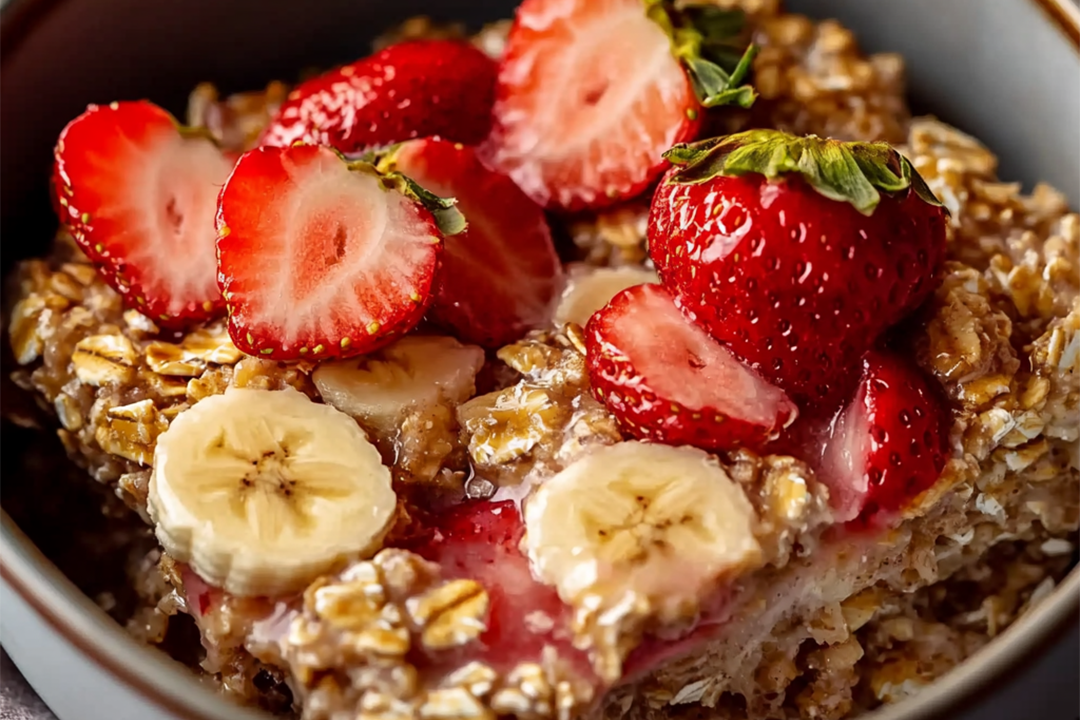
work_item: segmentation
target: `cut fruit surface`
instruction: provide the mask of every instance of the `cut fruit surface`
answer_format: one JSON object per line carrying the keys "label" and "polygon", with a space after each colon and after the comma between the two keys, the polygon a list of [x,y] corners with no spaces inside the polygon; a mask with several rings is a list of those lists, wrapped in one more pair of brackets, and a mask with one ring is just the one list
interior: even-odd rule
{"label": "cut fruit surface", "polygon": [[460,505],[434,518],[435,536],[423,546],[412,549],[441,567],[444,578],[467,578],[480,582],[488,592],[490,601],[486,632],[480,636],[478,644],[464,649],[472,660],[480,660],[504,673],[522,662],[540,663],[546,648],[551,647],[562,661],[570,665],[582,680],[596,682],[586,654],[573,646],[570,628],[570,608],[561,601],[555,589],[534,579],[528,561],[519,548],[524,531],[520,513],[513,501],[498,502],[476,501]]}
{"label": "cut fruit surface", "polygon": [[404,174],[435,194],[454,198],[469,224],[465,231],[446,240],[435,296],[428,317],[463,341],[495,349],[518,339],[529,330],[548,324],[563,281],[562,269],[543,210],[519,189],[509,177],[483,167],[472,148],[436,139],[427,139],[406,143],[393,154],[394,164]]}
{"label": "cut fruit surface", "polygon": [[259,141],[263,145],[286,146],[299,142],[328,145],[346,153],[353,154],[420,137],[438,136],[452,141],[476,144],[489,132],[497,64],[480,50],[463,41],[438,39],[401,42],[355,62],[306,81],[291,91]]}
{"label": "cut fruit surface", "polygon": [[260,148],[243,155],[221,193],[217,220],[220,280],[229,308],[229,332],[237,347],[249,354],[278,359],[344,357],[373,351],[412,328],[420,320],[429,302],[443,239],[431,212],[364,163],[348,163],[331,148],[300,144],[289,148]]}
{"label": "cut fruit surface", "polygon": [[644,4],[637,0],[526,0],[519,8],[499,70],[492,133],[481,148],[482,156],[542,205],[564,209],[602,206],[640,192],[663,170],[662,152],[697,132],[699,108],[691,82],[671,50],[671,42],[661,27],[646,16]]}
{"label": "cut fruit surface", "polygon": [[217,284],[214,244],[214,220],[217,196],[233,164],[208,136],[181,127],[168,112],[150,103],[142,101],[92,105],[62,131],[55,149],[54,178],[55,204],[77,243],[97,267],[104,279],[123,296],[126,303],[164,327],[178,327],[220,314],[224,307]]}
{"label": "cut fruit surface", "polygon": [[301,590],[321,573],[377,550],[398,506],[389,471],[378,452],[351,418],[328,406],[314,402],[296,390],[273,391],[235,388],[205,399],[177,417],[157,441],[147,506],[159,541],[175,560],[188,563],[209,584],[241,596],[269,596]]}
{"label": "cut fruit surface", "polygon": [[875,350],[865,358],[862,379],[853,401],[837,416],[823,450],[820,478],[828,485],[837,520],[844,521],[858,519],[863,522],[887,519],[936,482],[944,467],[948,451],[946,426],[948,413],[926,379],[913,367],[899,357]]}
{"label": "cut fruit surface", "polygon": [[713,450],[762,445],[795,419],[798,409],[781,390],[765,381],[679,312],[670,294],[659,285],[642,285],[622,291],[604,308],[592,316],[586,329],[587,358],[594,391],[631,435],[675,445],[685,444]]}
{"label": "cut fruit surface", "polygon": [[561,325],[567,322],[574,322],[584,327],[595,312],[599,311],[617,294],[627,288],[645,284],[655,284],[660,281],[655,271],[642,267],[634,266],[612,267],[587,267],[575,268],[570,272],[554,316],[555,324]]}
{"label": "cut fruit surface", "polygon": [[475,388],[475,377],[483,365],[485,357],[483,350],[476,346],[464,345],[450,337],[409,335],[370,355],[320,364],[311,376],[324,401],[359,420],[366,425],[388,433],[394,430],[410,410],[427,407],[443,401],[455,405],[471,397]]}

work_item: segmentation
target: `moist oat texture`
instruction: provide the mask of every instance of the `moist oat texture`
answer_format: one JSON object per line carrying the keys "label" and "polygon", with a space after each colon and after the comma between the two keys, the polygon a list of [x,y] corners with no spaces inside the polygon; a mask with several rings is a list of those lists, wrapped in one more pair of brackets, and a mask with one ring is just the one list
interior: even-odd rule
{"label": "moist oat texture", "polygon": [[[753,36],[763,47],[755,62],[755,84],[762,99],[752,110],[717,113],[718,128],[770,127],[855,140],[886,140],[899,145],[951,213],[945,277],[912,332],[908,351],[941,383],[952,403],[951,456],[941,480],[913,504],[890,537],[842,547],[818,542],[827,512],[810,470],[793,458],[734,453],[725,464],[755,506],[765,558],[761,569],[738,582],[731,616],[702,648],[609,693],[592,717],[843,718],[910,695],[968,657],[1054,589],[1075,550],[1080,476],[1080,218],[1057,191],[1040,184],[1029,194],[996,176],[996,157],[978,141],[932,118],[910,118],[904,97],[904,62],[894,54],[862,55],[852,34],[835,21],[817,22],[781,11],[776,1],[720,2],[747,10]],[[294,605],[268,609],[259,599],[228,598],[201,608],[188,607],[191,580],[166,556],[151,554],[132,573],[143,604],[128,625],[140,638],[159,644],[179,612],[195,616],[207,651],[201,665],[225,691],[274,710],[286,708],[291,691],[304,699],[303,717],[491,717],[491,710],[527,717],[568,717],[590,703],[555,663],[505,674],[470,665],[421,693],[415,668],[404,659],[411,647],[461,643],[473,638],[486,600],[482,587],[438,579],[437,569],[405,551],[389,550],[311,585]],[[11,291],[8,333],[19,366],[12,379],[58,420],[58,434],[71,458],[146,519],[147,482],[156,439],[180,412],[228,387],[295,388],[319,401],[308,364],[287,365],[243,356],[218,322],[174,338],[120,302],[63,232],[48,258],[21,263]],[[396,479],[405,484],[463,483],[471,496],[521,499],[530,485],[559,470],[594,446],[622,440],[614,420],[589,393],[578,326],[539,332],[500,350],[477,397],[419,416],[396,432],[365,428],[388,457],[397,454]],[[582,260],[595,265],[645,264],[645,204],[634,203],[573,222],[569,230]],[[223,99],[208,85],[194,91],[188,116],[236,150],[251,146],[286,90],[275,83],[264,91]],[[414,18],[379,40],[462,35],[463,29]],[[473,38],[484,50],[497,55],[508,26],[499,22]],[[293,620],[283,651],[261,642],[268,625]],[[437,593],[461,595],[439,604]],[[398,526],[407,533],[407,507]]]}

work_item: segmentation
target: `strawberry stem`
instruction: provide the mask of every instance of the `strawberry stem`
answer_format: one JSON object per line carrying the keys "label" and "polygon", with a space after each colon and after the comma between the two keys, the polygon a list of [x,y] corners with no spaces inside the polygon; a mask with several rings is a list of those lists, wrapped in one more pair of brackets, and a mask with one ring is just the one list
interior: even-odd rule
{"label": "strawberry stem", "polygon": [[379,175],[387,188],[396,190],[424,206],[434,217],[436,225],[444,237],[455,235],[464,231],[467,226],[466,218],[456,206],[458,201],[454,198],[444,198],[434,194],[397,170],[396,153],[403,143],[399,143],[386,148],[366,153],[359,159],[350,161],[350,168],[369,171]]}
{"label": "strawberry stem", "polygon": [[943,206],[908,160],[887,143],[843,142],[813,135],[801,137],[770,129],[759,129],[672,147],[663,157],[682,169],[668,179],[668,183],[693,184],[705,182],[717,176],[735,177],[753,173],[761,174],[770,180],[776,180],[789,173],[797,173],[820,194],[835,201],[849,203],[864,215],[871,215],[880,201],[881,193],[894,194],[911,189],[923,201],[934,206]]}
{"label": "strawberry stem", "polygon": [[756,93],[750,85],[741,84],[749,73],[758,48],[752,43],[740,54],[737,41],[743,29],[745,17],[741,10],[725,10],[707,5],[678,11],[669,0],[645,0],[647,16],[662,28],[671,40],[673,54],[683,65],[691,81],[699,103],[708,108],[734,104],[748,109],[756,99]]}

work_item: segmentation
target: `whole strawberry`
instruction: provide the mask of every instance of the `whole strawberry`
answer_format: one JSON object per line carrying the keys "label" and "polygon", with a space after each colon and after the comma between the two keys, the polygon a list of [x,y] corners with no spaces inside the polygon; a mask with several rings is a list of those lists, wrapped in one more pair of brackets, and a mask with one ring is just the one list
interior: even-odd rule
{"label": "whole strawberry", "polygon": [[497,64],[484,53],[466,42],[451,40],[416,40],[393,45],[371,56],[313,78],[294,88],[259,140],[263,145],[288,146],[295,142],[329,145],[344,153],[351,154],[419,137],[438,136],[453,141],[475,145],[488,134]]}
{"label": "whole strawberry", "polygon": [[891,518],[918,495],[935,484],[944,467],[947,455],[947,423],[949,415],[939,395],[917,368],[901,357],[875,349],[864,358],[859,386],[854,398],[833,422],[825,439],[818,475],[829,486],[831,502],[837,521],[857,519],[863,524]]}
{"label": "whole strawberry", "polygon": [[634,196],[656,180],[665,166],[662,155],[673,144],[697,138],[705,108],[734,103],[748,108],[755,96],[749,87],[739,85],[749,69],[753,48],[740,58],[736,39],[741,29],[742,13],[704,6],[678,10],[667,0],[526,0],[519,6],[499,68],[491,134],[481,147],[482,159],[509,176],[540,205],[563,210],[594,208]]}
{"label": "whole strawberry", "polygon": [[796,137],[774,130],[758,130],[673,148],[666,156],[674,164],[654,195],[649,222],[649,251],[664,284],[674,292],[682,311],[796,400],[804,412],[831,409],[857,383],[859,361],[881,333],[919,305],[933,289],[937,271],[944,258],[946,212],[907,160],[885,144],[846,143],[814,137]]}

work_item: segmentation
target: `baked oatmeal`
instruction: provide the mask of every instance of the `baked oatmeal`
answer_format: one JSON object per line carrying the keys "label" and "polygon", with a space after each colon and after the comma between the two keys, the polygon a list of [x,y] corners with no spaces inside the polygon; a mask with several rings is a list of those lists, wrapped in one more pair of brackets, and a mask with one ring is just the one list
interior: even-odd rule
{"label": "baked oatmeal", "polygon": [[50,256],[21,263],[14,279],[8,329],[18,384],[50,412],[69,457],[153,529],[161,548],[140,547],[127,567],[137,604],[127,625],[143,640],[178,653],[175,628],[198,627],[200,671],[231,697],[305,718],[846,718],[913,694],[969,656],[1052,590],[1074,562],[1080,505],[1080,218],[1056,190],[1002,182],[992,152],[956,128],[908,112],[901,57],[863,54],[846,27],[786,13],[775,0],[727,0],[703,7],[650,0],[525,0],[515,16],[468,36],[463,26],[415,18],[377,39],[371,56],[299,82],[223,98],[208,84],[192,92],[186,127],[146,100],[91,107],[59,136],[52,179],[61,228]]}

